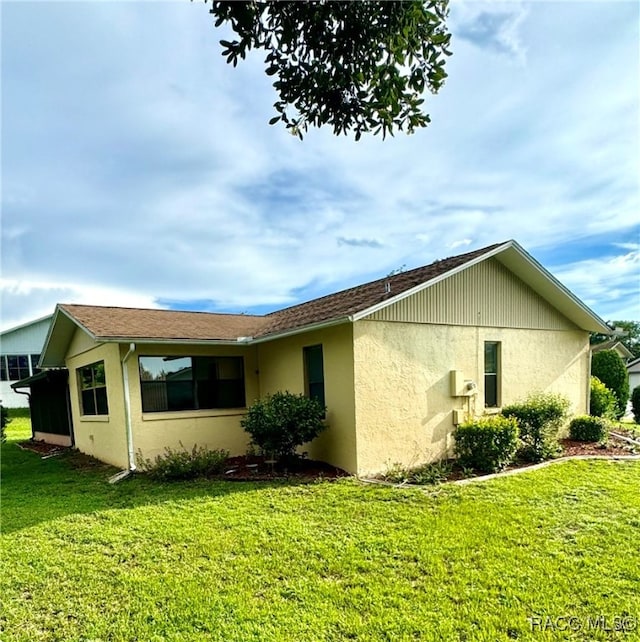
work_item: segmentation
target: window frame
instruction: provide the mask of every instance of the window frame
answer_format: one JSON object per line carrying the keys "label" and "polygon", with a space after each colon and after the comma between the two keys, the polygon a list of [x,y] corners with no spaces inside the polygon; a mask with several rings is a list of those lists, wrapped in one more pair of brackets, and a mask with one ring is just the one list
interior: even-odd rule
{"label": "window frame", "polygon": [[[483,368],[484,376],[484,404],[485,408],[501,408],[501,361],[502,349],[501,342],[497,341],[484,341],[484,364]],[[495,346],[495,352],[491,360],[495,362],[495,368],[492,368],[495,372],[489,370],[491,364],[488,365],[487,350],[489,346]],[[494,382],[489,386],[489,381]]]}
{"label": "window frame", "polygon": [[[138,355],[138,363],[141,409],[144,414],[152,414],[220,410],[224,411],[246,409],[246,389],[245,360],[243,355],[152,355]],[[171,382],[166,379],[143,379],[143,371],[152,372],[143,366],[145,359],[157,359],[167,361],[189,359],[191,364],[182,370],[190,370],[190,377]],[[223,361],[233,362],[232,368],[239,368],[240,377],[228,377],[220,376],[220,369]],[[230,395],[237,403],[220,402],[224,395]],[[152,386],[156,388],[155,400],[151,393],[144,390],[151,390]],[[197,376],[203,372],[207,372],[207,377]],[[223,390],[223,382],[227,382],[227,390]],[[216,377],[210,377],[214,370]]]}
{"label": "window frame", "polygon": [[[305,396],[316,399],[321,403],[323,407],[326,407],[326,395],[324,365],[324,353],[322,344],[316,344],[303,347],[304,377]],[[320,368],[321,378],[312,377],[312,371],[317,368],[312,367],[310,360],[314,354],[320,354]]]}
{"label": "window frame", "polygon": [[[106,369],[104,359],[76,368],[76,374],[78,385],[80,412],[81,416],[86,417],[105,417],[109,415],[108,402],[108,395],[106,377]],[[85,374],[88,370],[90,374],[90,385],[86,385]],[[102,365],[102,377],[98,377],[98,367]],[[91,399],[91,403],[87,402]]]}

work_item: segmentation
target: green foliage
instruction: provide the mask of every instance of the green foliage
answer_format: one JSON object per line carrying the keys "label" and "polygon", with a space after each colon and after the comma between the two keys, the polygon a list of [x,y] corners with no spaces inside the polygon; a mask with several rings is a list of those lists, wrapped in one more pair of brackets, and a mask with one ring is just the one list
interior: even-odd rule
{"label": "green foliage", "polygon": [[615,394],[617,404],[616,418],[620,418],[624,414],[629,396],[629,385],[628,372],[622,359],[614,350],[603,350],[592,355],[592,363],[591,365],[592,375],[596,377],[608,388]]}
{"label": "green foliage", "polygon": [[[608,322],[608,325],[613,328],[620,328],[627,334],[618,338],[621,342],[636,358],[640,356],[640,322],[636,321],[629,321],[618,320]],[[597,333],[593,333],[590,338],[591,344],[595,345],[610,340],[610,336]]]}
{"label": "green foliage", "polygon": [[291,133],[300,137],[312,126],[330,125],[335,134],[354,132],[357,141],[363,133],[393,134],[394,129],[410,132],[431,122],[429,116],[421,111],[424,89],[436,94],[446,79],[444,68],[451,36],[447,31],[448,0],[406,0],[402,2],[338,2],[326,0],[311,2],[224,2],[213,0],[210,12],[215,18],[216,28],[226,22],[238,38],[220,41],[227,61],[235,66],[252,48],[266,50],[265,73],[275,78],[273,85],[279,97],[274,105],[277,115],[270,120],[270,125],[281,121]]}
{"label": "green foliage", "polygon": [[592,375],[590,383],[590,415],[597,417],[604,417],[612,420],[616,418],[617,408],[617,401],[614,393],[610,390],[596,377]]}
{"label": "green foliage", "polygon": [[519,430],[516,420],[498,415],[484,417],[467,422],[458,426],[454,432],[455,444],[455,451],[460,465],[464,468],[471,468],[483,472],[496,472],[505,467],[512,459],[517,451]]}
{"label": "green foliage", "polygon": [[5,431],[6,426],[11,420],[9,417],[8,409],[0,404],[0,443],[4,443],[6,440],[6,429]]}
{"label": "green foliage", "polygon": [[521,444],[519,451],[520,456],[527,461],[538,462],[554,456],[559,450],[558,435],[568,415],[569,401],[561,395],[553,393],[537,393],[529,396],[522,402],[503,407],[502,414],[506,417],[516,418],[519,427]]}
{"label": "green foliage", "polygon": [[241,422],[242,427],[251,435],[253,443],[266,454],[272,454],[280,458],[294,455],[295,448],[314,439],[326,427],[324,420],[326,409],[318,400],[286,392],[277,392],[253,403],[249,408],[246,416]]}
{"label": "green foliage", "polygon": [[640,424],[640,386],[636,386],[633,390],[631,397],[632,409],[633,414],[635,423]]}
{"label": "green foliage", "polygon": [[607,440],[609,431],[609,422],[604,417],[590,416],[585,415],[573,418],[569,426],[569,434],[570,438],[577,441],[592,442],[601,442]]}
{"label": "green foliage", "polygon": [[429,463],[416,467],[405,467],[397,463],[390,467],[382,476],[384,480],[392,483],[401,484],[431,485],[443,482],[447,479],[452,470],[451,462],[445,461]]}
{"label": "green foliage", "polygon": [[186,480],[218,474],[222,472],[225,462],[229,456],[229,452],[219,449],[212,450],[194,445],[191,451],[187,450],[180,441],[181,449],[174,449],[166,447],[163,455],[159,455],[153,460],[144,458],[139,450],[138,455],[138,466],[153,479],[163,481]]}

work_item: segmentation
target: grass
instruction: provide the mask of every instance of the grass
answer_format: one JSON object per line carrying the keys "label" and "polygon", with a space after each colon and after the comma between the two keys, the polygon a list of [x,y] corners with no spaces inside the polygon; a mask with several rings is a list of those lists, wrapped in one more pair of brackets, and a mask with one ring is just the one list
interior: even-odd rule
{"label": "grass", "polygon": [[[640,617],[638,542],[640,538],[640,464],[635,462],[568,462],[521,475],[465,487],[439,486],[429,492],[365,485],[353,480],[302,485],[204,481],[158,484],[140,476],[113,486],[105,481],[114,469],[73,456],[45,460],[17,448],[14,441],[29,434],[17,420],[9,425],[9,440],[2,450],[2,640],[143,641],[279,641],[406,640],[487,641],[518,640],[633,640],[634,635],[589,628],[588,618]],[[575,616],[583,630],[570,634],[565,630],[532,630],[529,618]]]}

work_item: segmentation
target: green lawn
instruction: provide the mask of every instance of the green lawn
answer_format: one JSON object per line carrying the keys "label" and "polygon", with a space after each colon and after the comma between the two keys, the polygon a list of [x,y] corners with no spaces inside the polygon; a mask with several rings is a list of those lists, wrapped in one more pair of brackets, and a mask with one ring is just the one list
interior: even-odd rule
{"label": "green lawn", "polygon": [[[139,477],[111,486],[105,480],[113,470],[101,465],[77,468],[77,457],[45,459],[17,448],[15,439],[29,435],[27,420],[13,420],[2,453],[2,640],[167,641],[256,641],[427,640],[460,641],[541,640],[639,640],[640,633],[603,632],[617,621],[630,629],[640,616],[640,462],[568,462],[521,475],[468,486],[443,486],[425,492],[362,484],[354,480],[301,485],[218,482],[154,483]],[[558,631],[533,629],[528,618],[575,616],[576,620],[557,620]],[[581,631],[559,630],[569,625]]]}

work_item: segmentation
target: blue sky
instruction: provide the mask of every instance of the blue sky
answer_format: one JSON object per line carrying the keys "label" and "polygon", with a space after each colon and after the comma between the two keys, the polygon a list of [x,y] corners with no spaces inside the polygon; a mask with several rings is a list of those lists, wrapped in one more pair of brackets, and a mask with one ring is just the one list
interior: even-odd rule
{"label": "blue sky", "polygon": [[447,82],[438,95],[425,97],[432,124],[411,136],[355,141],[312,129],[302,142],[268,123],[275,97],[258,52],[234,69],[225,64],[207,6],[199,2],[5,2],[1,4],[2,78],[2,327],[8,327],[53,311],[56,302],[248,312],[273,310],[382,276],[402,266],[411,268],[513,237],[603,319],[640,319],[640,106],[639,5],[634,1],[453,2],[449,24],[453,34]]}

